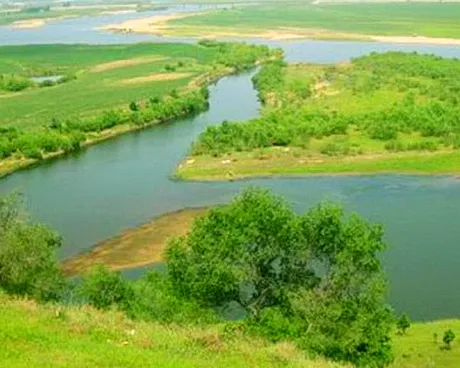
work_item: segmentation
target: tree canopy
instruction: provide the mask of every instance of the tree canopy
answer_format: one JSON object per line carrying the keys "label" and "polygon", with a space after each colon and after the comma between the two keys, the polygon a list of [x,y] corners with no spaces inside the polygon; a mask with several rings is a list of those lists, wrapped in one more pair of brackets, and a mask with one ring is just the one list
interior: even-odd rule
{"label": "tree canopy", "polygon": [[247,313],[247,319],[260,331],[275,339],[293,338],[310,351],[338,360],[349,361],[362,366],[377,367],[387,365],[392,358],[388,335],[393,317],[385,301],[387,282],[378,257],[385,248],[382,226],[369,223],[356,215],[346,215],[341,207],[327,203],[322,203],[301,215],[296,214],[286,201],[263,189],[252,188],[244,191],[229,205],[212,209],[202,218],[197,221],[188,235],[172,240],[166,254],[170,277],[176,290],[206,306],[225,306],[233,302],[239,303]]}
{"label": "tree canopy", "polygon": [[39,300],[54,300],[59,299],[64,289],[65,283],[64,278],[57,264],[55,254],[56,249],[61,243],[61,238],[56,234],[43,225],[30,222],[27,217],[21,210],[22,199],[17,193],[4,198],[0,197],[0,287],[12,294],[31,296]]}

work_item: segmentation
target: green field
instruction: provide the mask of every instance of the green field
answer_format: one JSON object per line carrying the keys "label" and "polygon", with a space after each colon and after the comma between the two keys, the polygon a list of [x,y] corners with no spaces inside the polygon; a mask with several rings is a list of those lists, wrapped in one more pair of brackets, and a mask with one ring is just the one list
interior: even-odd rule
{"label": "green field", "polygon": [[264,5],[218,11],[178,20],[171,21],[168,32],[194,34],[200,35],[226,33],[259,34],[263,31],[272,30],[290,33],[302,33],[302,29],[320,29],[335,32],[370,35],[409,36],[417,35],[433,37],[460,38],[460,3],[442,3],[381,4],[333,4],[315,5],[283,4],[283,6],[266,4]]}
{"label": "green field", "polygon": [[223,332],[223,326],[195,327],[129,321],[122,313],[110,312],[99,312],[88,307],[65,307],[57,305],[40,306],[31,301],[15,300],[0,295],[0,339],[2,343],[0,350],[0,360],[3,366],[12,368],[28,366],[39,367],[202,367],[287,367],[338,368],[342,366],[318,360],[307,360],[303,352],[288,343],[272,344],[256,338],[226,338]]}
{"label": "green field", "polygon": [[[17,163],[28,164],[23,158],[35,160],[47,155],[75,149],[82,145],[131,129],[188,115],[207,108],[207,95],[206,86],[220,76],[251,67],[271,54],[267,47],[256,47],[239,44],[224,44],[209,42],[203,42],[197,45],[177,44],[149,44],[97,46],[75,45],[0,46],[0,159],[0,174],[17,168]],[[31,77],[60,76],[62,80],[55,82],[32,82]]]}
{"label": "green field", "polygon": [[[75,80],[49,88],[32,88],[16,93],[0,92],[0,126],[13,126],[28,128],[48,122],[53,118],[67,118],[87,116],[112,107],[119,107],[132,101],[146,100],[151,97],[159,97],[175,88],[186,86],[192,79],[210,68],[209,64],[216,60],[217,56],[215,50],[188,45],[168,44],[139,44],[126,46],[52,45],[0,47],[0,74],[18,74],[22,76],[61,75],[76,76]],[[183,78],[125,84],[123,80],[156,74],[172,74],[165,68],[169,65],[176,65],[176,71],[189,75]],[[177,63],[184,63],[182,67],[177,67]],[[116,62],[120,65],[110,64]]]}
{"label": "green field", "polygon": [[[129,321],[122,313],[97,311],[89,307],[67,307],[60,305],[39,305],[32,301],[13,299],[2,294],[0,298],[0,337],[2,344],[0,351],[0,360],[4,366],[13,367],[31,366],[36,367],[111,367],[115,366],[134,367],[282,367],[337,368],[345,366],[320,360],[308,360],[303,352],[287,342],[272,344],[258,338],[241,336],[234,338],[224,332],[224,326],[217,325],[196,327]],[[460,365],[459,344],[454,342],[451,351],[441,350],[442,333],[449,328],[460,332],[460,322],[453,320],[414,324],[404,336],[398,335],[393,336],[396,357],[392,368],[424,368],[433,367],[454,368]],[[434,334],[439,335],[435,341]]]}
{"label": "green field", "polygon": [[265,107],[261,118],[241,124],[226,123],[219,127],[209,127],[192,147],[193,160],[187,160],[178,168],[178,176],[185,179],[230,179],[260,175],[392,173],[448,174],[460,172],[460,110],[458,92],[460,88],[456,76],[460,71],[460,61],[418,54],[388,53],[371,55],[355,59],[351,63],[332,66],[306,65],[283,66],[278,63],[266,66],[255,80]]}

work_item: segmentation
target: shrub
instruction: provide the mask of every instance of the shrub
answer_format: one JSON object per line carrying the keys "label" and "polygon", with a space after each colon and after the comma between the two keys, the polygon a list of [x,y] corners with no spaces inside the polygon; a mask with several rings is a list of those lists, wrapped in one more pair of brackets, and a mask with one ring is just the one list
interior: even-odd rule
{"label": "shrub", "polygon": [[43,225],[31,223],[22,212],[22,202],[20,196],[16,195],[9,196],[0,198],[0,287],[10,294],[32,297],[40,301],[57,300],[62,296],[66,285],[65,280],[58,266],[55,253],[57,248],[61,245],[61,238]]}
{"label": "shrub", "polygon": [[410,320],[406,314],[402,314],[398,319],[396,325],[399,334],[404,335],[409,327],[411,326]]}
{"label": "shrub", "polygon": [[112,306],[127,303],[132,294],[132,291],[129,285],[121,276],[119,272],[110,271],[106,268],[102,266],[97,266],[85,274],[81,283],[78,287],[78,295],[82,297],[87,303],[99,309],[107,309]]}
{"label": "shrub", "polygon": [[133,288],[133,294],[124,304],[124,309],[130,318],[152,321],[173,322],[184,324],[209,323],[218,321],[216,314],[213,310],[201,308],[196,302],[179,296],[173,288],[169,279],[155,271],[151,271],[142,279],[134,283]]}

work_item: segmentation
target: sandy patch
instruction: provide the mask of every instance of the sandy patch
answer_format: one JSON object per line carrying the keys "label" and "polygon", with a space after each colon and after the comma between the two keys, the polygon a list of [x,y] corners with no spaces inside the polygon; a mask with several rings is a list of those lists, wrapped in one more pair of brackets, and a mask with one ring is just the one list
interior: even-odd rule
{"label": "sandy patch", "polygon": [[460,39],[443,38],[439,38],[419,36],[371,36],[371,39],[378,42],[394,43],[409,44],[415,44],[436,45],[445,45],[460,46]]}
{"label": "sandy patch", "polygon": [[51,7],[51,10],[59,11],[66,10],[94,10],[103,9],[101,10],[108,9],[113,9],[114,11],[122,9],[137,9],[137,4],[95,4],[93,5],[75,5],[64,7],[61,6]]}
{"label": "sandy patch", "polygon": [[12,28],[17,29],[32,29],[41,27],[45,25],[48,20],[49,19],[30,19],[28,20],[16,21],[11,24]]}
{"label": "sandy patch", "polygon": [[3,99],[15,97],[21,95],[21,93],[19,92],[15,92],[17,93],[12,93],[0,94],[0,99]]}
{"label": "sandy patch", "polygon": [[160,61],[168,59],[164,57],[142,57],[140,58],[136,58],[120,60],[100,64],[96,65],[89,70],[91,72],[102,72],[110,70],[124,67],[137,65]]}
{"label": "sandy patch", "polygon": [[205,14],[209,12],[196,12],[194,13],[185,13],[165,15],[159,15],[138,19],[129,20],[118,24],[113,24],[97,28],[99,30],[106,30],[127,33],[133,33],[160,34],[164,33],[164,29],[168,27],[167,23],[172,20],[181,19],[192,16]]}
{"label": "sandy patch", "polygon": [[119,83],[127,85],[128,84],[135,84],[151,82],[157,81],[161,81],[176,80],[185,78],[189,77],[193,74],[191,73],[156,73],[158,74],[153,74],[151,75],[133,78],[120,80]]}
{"label": "sandy patch", "polygon": [[115,237],[101,242],[88,251],[70,258],[63,262],[62,267],[66,275],[75,275],[84,271],[97,264],[103,264],[113,269],[122,269],[151,264],[161,262],[164,249],[169,239],[172,237],[185,235],[189,230],[193,222],[196,218],[205,214],[207,210],[203,208],[186,209],[171,213],[168,213],[156,218],[149,222],[136,228],[127,230]]}
{"label": "sandy patch", "polygon": [[119,10],[107,11],[103,11],[99,14],[104,15],[114,15],[127,14],[136,13],[137,11],[133,9],[131,10]]}

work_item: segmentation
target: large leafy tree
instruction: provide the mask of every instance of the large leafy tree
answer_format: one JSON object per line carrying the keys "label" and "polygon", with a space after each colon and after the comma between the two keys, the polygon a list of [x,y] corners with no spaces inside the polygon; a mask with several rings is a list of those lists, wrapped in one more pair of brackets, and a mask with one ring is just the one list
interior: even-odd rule
{"label": "large leafy tree", "polygon": [[27,217],[22,211],[22,203],[20,195],[15,194],[0,198],[0,287],[10,294],[27,295],[40,300],[55,300],[60,298],[65,286],[65,280],[57,264],[55,254],[56,249],[61,243],[61,238],[56,234],[43,225],[30,222]]}
{"label": "large leafy tree", "polygon": [[321,204],[302,215],[297,215],[285,201],[265,190],[252,188],[244,191],[229,205],[212,209],[196,222],[188,235],[172,240],[166,254],[170,277],[177,290],[207,306],[222,306],[236,301],[246,310],[252,325],[273,339],[294,338],[306,349],[337,360],[350,361],[360,366],[379,367],[388,364],[392,358],[388,335],[393,317],[385,301],[387,284],[378,255],[385,249],[382,226],[370,224],[356,215],[346,215],[340,207],[329,204]]}
{"label": "large leafy tree", "polygon": [[172,241],[166,255],[170,275],[176,287],[184,294],[193,297],[210,306],[221,306],[236,300],[251,316],[256,317],[263,308],[282,304],[287,297],[287,293],[305,285],[312,285],[316,283],[316,278],[310,266],[308,254],[297,219],[291,208],[280,198],[272,196],[264,190],[254,189],[244,192],[228,206],[211,209],[206,216],[197,220],[188,236],[178,238]]}

